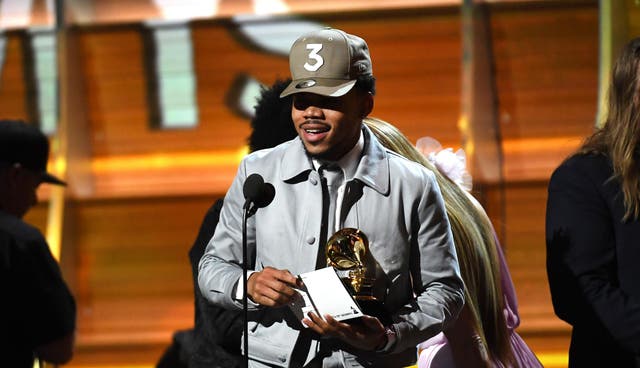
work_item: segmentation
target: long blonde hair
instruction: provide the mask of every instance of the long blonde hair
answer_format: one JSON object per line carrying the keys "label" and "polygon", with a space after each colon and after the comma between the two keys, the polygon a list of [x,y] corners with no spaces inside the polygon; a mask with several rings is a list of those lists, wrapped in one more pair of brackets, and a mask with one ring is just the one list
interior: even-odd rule
{"label": "long blonde hair", "polygon": [[608,109],[604,126],[588,137],[577,153],[596,153],[603,154],[609,157],[613,165],[613,177],[620,180],[624,197],[625,213],[624,220],[640,218],[640,185],[638,155],[640,136],[639,96],[640,82],[639,78],[640,70],[640,38],[636,38],[625,45],[613,68],[608,97]]}
{"label": "long blonde hair", "polygon": [[509,334],[504,315],[504,299],[501,284],[501,278],[496,239],[490,222],[486,214],[473,203],[466,192],[438,171],[436,167],[423,156],[395,126],[378,118],[367,117],[363,120],[383,146],[434,171],[437,182],[440,187],[451,226],[463,280],[465,284],[465,299],[473,317],[474,329],[486,347],[492,359],[505,363],[513,363],[514,359],[509,340]]}

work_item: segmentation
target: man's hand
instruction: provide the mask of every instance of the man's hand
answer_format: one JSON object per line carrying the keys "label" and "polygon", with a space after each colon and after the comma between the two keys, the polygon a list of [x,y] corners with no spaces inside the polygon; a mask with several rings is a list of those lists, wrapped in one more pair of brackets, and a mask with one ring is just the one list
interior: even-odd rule
{"label": "man's hand", "polygon": [[263,306],[274,307],[279,307],[284,306],[291,302],[298,294],[292,287],[300,287],[298,278],[293,275],[287,270],[280,270],[270,267],[266,267],[261,271],[255,272],[251,274],[247,282],[247,292],[252,301]]}
{"label": "man's hand", "polygon": [[350,324],[337,321],[329,315],[325,315],[323,320],[311,311],[306,318],[302,321],[310,328],[319,334],[338,338],[354,347],[363,350],[372,351],[381,349],[386,343],[386,334],[384,326],[377,318],[365,315],[361,317],[359,323]]}

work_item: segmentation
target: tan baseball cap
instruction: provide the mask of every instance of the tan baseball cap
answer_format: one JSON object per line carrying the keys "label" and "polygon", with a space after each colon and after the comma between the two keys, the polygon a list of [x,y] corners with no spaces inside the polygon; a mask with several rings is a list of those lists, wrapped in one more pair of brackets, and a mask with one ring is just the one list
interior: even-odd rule
{"label": "tan baseball cap", "polygon": [[358,77],[364,75],[372,75],[372,65],[368,47],[365,41],[361,38],[337,29],[328,28],[306,34],[298,38],[293,44],[290,51],[289,59],[292,81],[285,90],[281,93],[280,97],[284,97],[295,93],[306,92],[327,96],[336,97],[342,96],[351,90],[355,84]]}

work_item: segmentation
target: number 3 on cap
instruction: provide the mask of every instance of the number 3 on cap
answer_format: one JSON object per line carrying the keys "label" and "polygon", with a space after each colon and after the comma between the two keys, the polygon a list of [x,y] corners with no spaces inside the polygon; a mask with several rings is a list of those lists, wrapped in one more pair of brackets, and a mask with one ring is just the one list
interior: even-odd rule
{"label": "number 3 on cap", "polygon": [[309,64],[307,61],[304,65],[304,68],[309,71],[314,72],[318,70],[324,63],[324,59],[317,53],[322,49],[323,44],[307,44],[305,49],[311,50],[308,56],[310,60],[314,60],[316,62],[313,64]]}

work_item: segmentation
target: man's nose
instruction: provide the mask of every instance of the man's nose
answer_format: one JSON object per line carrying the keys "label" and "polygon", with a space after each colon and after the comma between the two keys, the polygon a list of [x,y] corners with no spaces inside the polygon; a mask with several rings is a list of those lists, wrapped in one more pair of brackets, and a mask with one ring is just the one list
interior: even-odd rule
{"label": "man's nose", "polygon": [[304,111],[304,116],[308,118],[311,117],[318,117],[322,116],[322,109],[318,107],[313,105],[310,105],[306,107]]}

